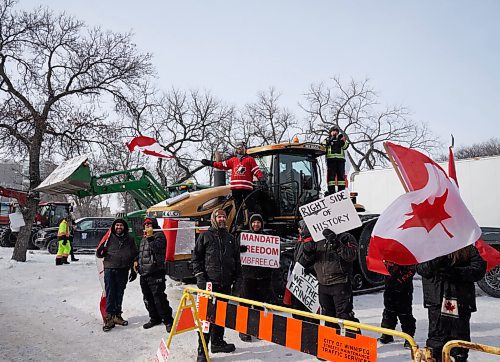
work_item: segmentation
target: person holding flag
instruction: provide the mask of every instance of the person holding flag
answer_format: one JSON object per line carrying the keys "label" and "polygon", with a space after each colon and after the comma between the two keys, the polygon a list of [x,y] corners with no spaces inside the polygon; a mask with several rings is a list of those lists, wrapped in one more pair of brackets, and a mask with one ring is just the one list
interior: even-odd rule
{"label": "person holding flag", "polygon": [[[432,354],[437,362],[441,361],[443,345],[450,340],[461,340],[470,341],[470,323],[471,313],[477,311],[475,292],[475,283],[483,278],[486,272],[486,262],[482,259],[474,245],[469,245],[454,252],[417,265],[417,271],[422,277],[422,281],[424,300],[424,306],[428,311],[429,328],[426,346],[432,349]],[[456,362],[466,362],[468,357],[468,348],[455,348],[450,352]]]}

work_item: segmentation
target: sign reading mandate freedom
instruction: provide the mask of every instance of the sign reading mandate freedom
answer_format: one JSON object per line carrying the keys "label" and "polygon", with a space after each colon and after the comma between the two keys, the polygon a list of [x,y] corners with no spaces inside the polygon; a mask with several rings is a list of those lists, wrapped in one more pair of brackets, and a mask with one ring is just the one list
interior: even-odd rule
{"label": "sign reading mandate freedom", "polygon": [[262,234],[246,233],[241,233],[240,238],[240,244],[247,247],[247,251],[241,253],[241,265],[247,265],[274,268],[280,268],[280,238],[276,236]]}
{"label": "sign reading mandate freedom", "polygon": [[301,214],[309,230],[314,241],[319,241],[324,239],[322,232],[325,229],[330,229],[337,234],[359,227],[362,223],[350,198],[347,189],[318,200],[314,201],[299,208]]}

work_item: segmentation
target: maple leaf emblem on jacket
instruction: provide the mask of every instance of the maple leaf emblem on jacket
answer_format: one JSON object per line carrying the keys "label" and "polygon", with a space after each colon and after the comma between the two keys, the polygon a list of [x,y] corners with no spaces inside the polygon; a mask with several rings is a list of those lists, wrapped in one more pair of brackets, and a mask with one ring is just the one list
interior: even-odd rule
{"label": "maple leaf emblem on jacket", "polygon": [[449,301],[445,301],[447,302],[444,305],[444,306],[446,310],[446,311],[453,312],[455,309],[455,305]]}
{"label": "maple leaf emblem on jacket", "polygon": [[236,170],[236,173],[239,175],[244,175],[244,174],[246,171],[246,167],[240,164]]}
{"label": "maple leaf emblem on jacket", "polygon": [[404,215],[411,216],[399,228],[404,229],[418,227],[424,227],[428,233],[437,225],[440,224],[443,228],[446,234],[451,238],[453,238],[453,236],[445,227],[442,222],[447,219],[452,218],[446,211],[444,206],[448,196],[448,188],[440,197],[436,197],[433,204],[430,203],[428,198],[419,204],[411,203],[412,212]]}

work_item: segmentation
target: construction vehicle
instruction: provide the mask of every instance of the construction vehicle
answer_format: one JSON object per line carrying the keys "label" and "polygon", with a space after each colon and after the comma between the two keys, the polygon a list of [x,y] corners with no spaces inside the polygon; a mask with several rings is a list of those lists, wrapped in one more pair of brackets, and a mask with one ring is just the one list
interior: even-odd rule
{"label": "construction vehicle", "polygon": [[[163,187],[148,170],[143,167],[118,171],[92,176],[87,154],[67,160],[59,165],[35,190],[50,194],[69,194],[81,198],[85,197],[125,192],[129,193],[135,201],[138,210],[122,216],[128,223],[132,234],[139,243],[143,227],[142,223],[147,208],[184,192],[209,188],[207,186],[189,182]],[[45,230],[45,234],[39,236],[39,245],[48,245],[43,241],[51,238],[50,232],[55,234],[58,230]]]}
{"label": "construction vehicle", "polygon": [[[35,250],[37,248],[34,242],[37,232],[42,229],[45,228],[57,227],[61,219],[69,215],[71,211],[71,204],[67,202],[40,202],[37,207],[37,211],[32,229],[30,240],[28,247]],[[10,188],[2,187],[0,185],[0,196],[13,199],[17,201],[8,203],[7,216],[7,221],[10,214],[21,213],[20,208],[25,206],[27,202],[27,192]],[[14,246],[17,239],[17,235],[20,229],[16,227],[11,226],[7,227],[4,227],[0,235],[0,246],[7,247]],[[6,225],[10,225],[8,221]]]}
{"label": "construction vehicle", "polygon": [[[280,236],[281,246],[280,268],[276,270],[275,281],[275,292],[279,297],[283,293],[289,267],[298,235],[297,227],[300,216],[298,207],[320,198],[322,180],[318,159],[326,153],[323,146],[311,143],[296,142],[276,144],[248,149],[247,153],[255,158],[265,177],[267,188],[253,192],[265,220],[266,231],[270,234]],[[198,227],[209,226],[211,212],[217,208],[222,208],[227,212],[229,229],[234,232],[236,215],[243,210],[236,210],[229,186],[216,186],[210,189],[192,192],[175,202],[163,202],[148,209],[146,215],[158,218],[160,224],[167,230],[169,225],[178,225],[184,223],[176,232],[165,231],[167,238],[167,274],[173,279],[184,279],[193,276],[190,264],[191,254],[197,234],[203,231]],[[359,259],[354,271],[353,287],[357,292],[376,289],[383,284],[383,277],[368,270],[365,261],[370,237],[377,215],[360,214],[363,226],[349,232],[359,241]],[[365,211],[361,205],[354,204],[359,212]]]}
{"label": "construction vehicle", "polygon": [[[460,193],[461,197],[482,230],[482,239],[496,250],[500,250],[500,215],[498,208],[500,201],[500,185],[497,181],[500,175],[500,156],[455,160],[455,164]],[[380,214],[398,197],[406,192],[405,191],[393,167],[356,172],[351,175],[350,180],[351,189],[359,194],[359,199],[367,208],[371,214]],[[478,286],[489,295],[500,298],[500,265],[486,274],[482,280],[478,282]],[[439,163],[443,169],[447,169],[447,163]],[[385,192],[371,192],[371,190],[381,190]]]}

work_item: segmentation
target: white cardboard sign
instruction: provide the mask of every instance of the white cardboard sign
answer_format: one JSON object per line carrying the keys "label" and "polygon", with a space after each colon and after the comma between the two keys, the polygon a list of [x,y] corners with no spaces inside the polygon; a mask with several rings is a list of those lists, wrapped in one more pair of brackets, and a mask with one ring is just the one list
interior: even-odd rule
{"label": "white cardboard sign", "polygon": [[166,345],[166,344],[163,338],[161,339],[160,345],[154,357],[154,362],[167,362],[170,352]]}
{"label": "white cardboard sign", "polygon": [[314,241],[318,241],[324,239],[322,232],[325,229],[330,229],[337,234],[359,227],[362,223],[351,200],[347,189],[318,200],[314,201],[299,208],[301,214],[309,230]]}
{"label": "white cardboard sign", "polygon": [[247,247],[247,252],[241,252],[241,264],[244,265],[256,266],[272,268],[280,268],[280,238],[276,236],[261,234],[247,233],[243,232],[240,236],[240,244]]}
{"label": "white cardboard sign", "polygon": [[308,275],[304,274],[304,267],[298,261],[294,266],[293,270],[287,282],[287,289],[309,309],[312,313],[317,313],[320,307],[319,301],[318,282],[314,276],[310,274]]}

